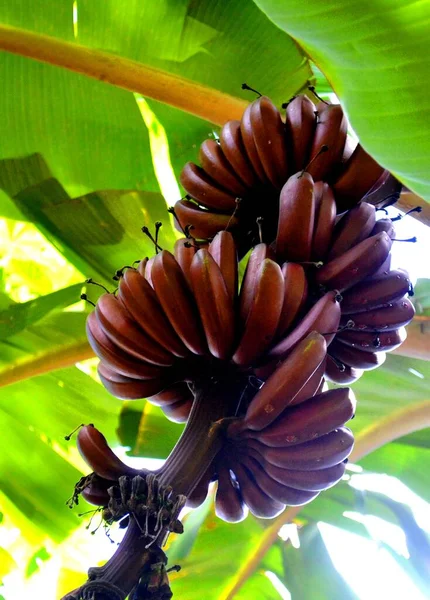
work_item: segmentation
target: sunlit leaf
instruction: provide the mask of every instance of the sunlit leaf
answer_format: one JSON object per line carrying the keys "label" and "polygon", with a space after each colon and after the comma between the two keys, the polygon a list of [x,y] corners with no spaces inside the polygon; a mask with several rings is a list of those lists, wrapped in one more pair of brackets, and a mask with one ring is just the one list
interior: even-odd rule
{"label": "sunlit leaf", "polygon": [[409,0],[375,0],[364,9],[361,1],[330,0],[323,3],[318,0],[301,1],[267,0],[255,0],[256,4],[284,31],[292,35],[326,76],[344,105],[352,125],[366,150],[419,195],[430,200],[430,179],[428,175],[430,144],[427,132],[427,117],[430,107],[426,75],[430,68],[428,29],[429,22],[428,3]]}
{"label": "sunlit leaf", "polygon": [[7,338],[18,333],[27,327],[38,321],[48,313],[54,309],[59,309],[75,303],[79,299],[79,295],[82,285],[78,284],[41,297],[21,304],[14,303],[6,310],[0,311],[0,340]]}

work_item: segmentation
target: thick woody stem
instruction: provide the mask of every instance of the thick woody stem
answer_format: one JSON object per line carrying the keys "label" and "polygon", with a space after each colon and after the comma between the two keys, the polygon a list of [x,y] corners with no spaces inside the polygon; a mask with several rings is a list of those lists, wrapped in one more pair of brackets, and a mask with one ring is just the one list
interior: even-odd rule
{"label": "thick woody stem", "polygon": [[[223,442],[221,420],[234,414],[237,402],[246,383],[243,379],[233,382],[228,377],[221,380],[211,379],[196,387],[194,404],[185,430],[163,466],[156,474],[160,486],[170,486],[174,489],[172,495],[189,495],[197,484],[222,446]],[[157,533],[157,539],[143,536],[141,526],[132,516],[127,531],[116,552],[104,566],[90,569],[88,581],[80,588],[69,593],[63,600],[76,600],[87,597],[93,600],[124,600],[137,584],[144,573],[150,571],[152,565],[161,562],[160,557],[165,557],[160,548],[169,533],[166,527]]]}

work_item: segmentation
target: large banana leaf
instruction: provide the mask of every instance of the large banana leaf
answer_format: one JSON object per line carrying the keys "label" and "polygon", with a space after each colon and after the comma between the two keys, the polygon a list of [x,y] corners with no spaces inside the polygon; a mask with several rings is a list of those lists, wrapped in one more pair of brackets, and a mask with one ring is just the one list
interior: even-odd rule
{"label": "large banana leaf", "polygon": [[267,0],[255,0],[257,4],[274,23],[294,38],[324,73],[344,105],[353,126],[367,151],[421,196],[430,201],[430,182],[428,172],[430,146],[427,131],[427,119],[430,103],[425,75],[430,67],[428,30],[430,15],[428,1],[416,2],[412,0],[373,0],[369,2],[332,0],[323,3],[318,0],[299,1]]}

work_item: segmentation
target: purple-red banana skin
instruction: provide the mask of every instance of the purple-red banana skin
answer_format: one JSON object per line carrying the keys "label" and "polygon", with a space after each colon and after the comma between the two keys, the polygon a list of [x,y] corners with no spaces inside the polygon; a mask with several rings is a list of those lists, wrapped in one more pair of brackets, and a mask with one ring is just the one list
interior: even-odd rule
{"label": "purple-red banana skin", "polygon": [[325,378],[330,381],[342,385],[348,385],[358,380],[362,375],[364,371],[360,369],[356,369],[335,360],[329,355],[327,354],[325,374]]}
{"label": "purple-red banana skin", "polygon": [[332,185],[339,206],[340,212],[344,209],[348,209],[361,199],[373,186],[383,173],[384,169],[358,144],[354,151],[346,162],[341,172]]}
{"label": "purple-red banana skin", "polygon": [[244,437],[253,437],[269,447],[282,447],[304,443],[328,433],[337,428],[342,426],[354,415],[356,403],[349,388],[337,388],[322,393],[295,407],[289,408],[274,421],[270,426],[259,432],[244,432]]}
{"label": "purple-red banana skin", "polygon": [[327,258],[328,262],[343,254],[351,248],[369,236],[374,228],[376,220],[374,206],[365,202],[361,202],[346,213],[338,222],[335,227],[332,244]]}
{"label": "purple-red banana skin", "polygon": [[242,197],[247,193],[247,189],[235,173],[229,162],[225,157],[220,145],[213,139],[206,139],[200,147],[199,157],[203,170],[221,187],[236,197]]}
{"label": "purple-red banana skin", "polygon": [[207,174],[203,169],[192,163],[188,162],[184,167],[180,176],[180,181],[187,193],[205,207],[222,212],[226,212],[233,211],[236,205],[236,195],[224,189],[220,186],[212,179]]}
{"label": "purple-red banana skin", "polygon": [[379,332],[353,331],[346,330],[338,335],[339,340],[348,345],[370,353],[391,351],[401,345],[405,340],[407,336],[405,327],[401,327],[401,328],[388,331]]}
{"label": "purple-red banana skin", "polygon": [[133,476],[139,474],[139,471],[124,464],[111,450],[103,434],[92,425],[86,425],[80,429],[77,438],[77,447],[81,455],[85,461],[98,476],[107,480],[116,481],[120,476],[125,475]]}
{"label": "purple-red banana skin", "polygon": [[303,471],[287,469],[277,467],[266,461],[264,465],[265,471],[274,479],[293,488],[306,491],[322,491],[331,487],[337,483],[342,477],[345,471],[345,463],[342,462],[329,468],[312,471]]}
{"label": "purple-red banana skin", "polygon": [[88,314],[86,328],[87,338],[96,355],[104,362],[106,366],[127,377],[139,379],[152,379],[158,377],[162,372],[162,368],[153,364],[147,363],[127,353],[113,343],[104,333],[96,317],[95,312]]}
{"label": "purple-red banana skin", "polygon": [[296,489],[288,486],[274,479],[267,474],[266,470],[262,468],[258,461],[249,456],[245,456],[241,458],[241,463],[253,477],[260,489],[271,498],[275,501],[283,503],[287,505],[294,506],[305,504],[315,498],[320,493],[317,491],[305,491]]}
{"label": "purple-red banana skin", "polygon": [[207,249],[200,249],[194,256],[190,269],[190,277],[193,291],[209,349],[212,355],[219,359],[224,360],[230,357],[235,337],[235,317],[233,307],[233,300],[226,286],[221,270]]}
{"label": "purple-red banana skin", "polygon": [[185,200],[180,200],[174,205],[175,212],[183,231],[188,225],[192,226],[190,233],[195,239],[202,240],[212,239],[219,231],[228,229],[232,231],[237,228],[238,222],[237,218],[231,214],[216,213],[205,210],[199,207],[196,203]]}
{"label": "purple-red banana skin", "polygon": [[272,465],[293,470],[310,471],[330,468],[338,464],[347,458],[352,451],[354,440],[352,433],[348,428],[342,427],[316,439],[299,445],[279,448],[272,448],[252,439],[247,440],[246,446],[251,456],[256,451],[256,457],[261,456]]}
{"label": "purple-red banana skin", "polygon": [[284,299],[284,280],[281,269],[278,264],[269,259],[265,259],[260,265],[256,275],[254,293],[247,318],[243,326],[239,343],[232,358],[235,363],[242,366],[251,365],[267,350],[275,335],[278,327]]}
{"label": "purple-red banana skin", "polygon": [[215,511],[217,516],[227,522],[235,523],[243,521],[248,514],[248,510],[242,498],[239,488],[234,486],[231,480],[229,470],[224,463],[218,469],[218,485],[215,500]]}
{"label": "purple-red banana skin", "polygon": [[162,308],[176,333],[188,349],[195,354],[205,354],[207,347],[193,296],[180,266],[170,252],[164,250],[157,254],[152,265],[151,274],[155,292]]}
{"label": "purple-red banana skin", "polygon": [[189,399],[179,401],[175,403],[167,405],[161,407],[166,417],[171,421],[175,423],[183,423],[187,421],[193,404],[193,398],[187,398]]}
{"label": "purple-red banana skin", "polygon": [[281,513],[285,508],[285,504],[274,500],[264,492],[263,492],[247,469],[238,463],[234,463],[233,469],[239,483],[241,495],[253,515],[259,518],[273,518]]}
{"label": "purple-red banana skin", "polygon": [[152,379],[143,381],[135,380],[131,380],[128,382],[119,382],[106,378],[100,370],[100,366],[99,364],[98,372],[100,379],[104,386],[110,393],[118,398],[125,400],[135,400],[150,397],[160,392],[167,387],[171,382],[159,379]]}
{"label": "purple-red banana skin", "polygon": [[221,270],[226,286],[233,301],[236,301],[238,290],[238,263],[236,246],[232,234],[226,231],[220,231],[214,238],[207,249]]}
{"label": "purple-red banana skin", "polygon": [[354,331],[369,331],[371,332],[395,330],[408,324],[412,319],[415,313],[414,306],[408,298],[404,298],[390,303],[386,306],[364,312],[347,315],[342,319],[352,320],[354,324],[351,328]]}
{"label": "purple-red banana skin", "polygon": [[313,234],[311,258],[316,261],[324,261],[328,251],[334,230],[336,217],[336,201],[330,186],[326,183],[321,181],[317,181],[314,186],[315,204],[316,208],[315,217],[315,222]]}
{"label": "purple-red banana skin", "polygon": [[308,293],[308,284],[306,274],[304,268],[297,263],[287,262],[282,267],[282,273],[284,277],[284,300],[276,334],[277,339],[284,337],[291,325],[295,322],[301,311],[306,301]]}
{"label": "purple-red banana skin", "polygon": [[242,117],[240,125],[240,130],[244,146],[250,163],[260,182],[267,184],[268,180],[258,153],[254,138],[251,116],[254,100],[245,110]]}
{"label": "purple-red banana skin", "polygon": [[363,279],[373,274],[383,264],[390,252],[392,241],[385,232],[381,233],[366,239],[350,249],[344,254],[328,262],[317,271],[315,278],[316,282],[327,289],[335,289],[341,291],[346,290],[353,286]]}
{"label": "purple-red banana skin", "polygon": [[341,315],[341,307],[339,302],[337,293],[335,291],[327,293],[310,309],[306,315],[296,326],[291,333],[270,350],[268,357],[272,359],[281,359],[286,357],[296,345],[312,331],[316,331],[325,337],[327,344],[330,344],[336,333],[339,323]]}
{"label": "purple-red banana skin", "polygon": [[267,177],[275,188],[280,189],[285,182],[288,176],[288,160],[284,126],[279,111],[270,99],[264,96],[262,96],[252,103],[251,112],[251,121],[256,149],[264,170]]}
{"label": "purple-red banana skin", "polygon": [[315,105],[307,96],[299,95],[294,98],[288,105],[286,111],[286,137],[289,150],[289,159],[292,165],[292,169],[296,171],[304,169],[308,161],[312,142],[316,125]]}
{"label": "purple-red banana skin", "polygon": [[136,322],[148,335],[164,348],[176,356],[181,357],[185,357],[189,352],[173,330],[160,305],[153,289],[146,279],[137,271],[131,269],[127,269],[120,281],[118,291],[118,297],[120,301]]}
{"label": "purple-red banana skin", "polygon": [[366,352],[356,348],[343,344],[341,340],[334,340],[330,346],[330,355],[344,364],[355,369],[366,370],[371,370],[381,366],[384,362],[386,357],[385,353],[380,351],[376,352]]}
{"label": "purple-red banana skin", "polygon": [[250,403],[244,421],[246,428],[259,431],[270,425],[293,400],[317,369],[326,356],[326,343],[324,337],[313,331],[303,340],[299,343],[290,355],[269,378]]}
{"label": "purple-red banana skin", "polygon": [[[326,180],[336,166],[341,160],[346,141],[347,131],[347,122],[341,106],[338,104],[329,105],[321,102],[317,106],[318,118],[310,154],[310,158],[312,162],[307,168],[307,170],[315,180]],[[327,146],[328,150],[322,153],[317,156],[323,146]]]}
{"label": "purple-red banana skin", "polygon": [[120,302],[113,294],[105,293],[98,300],[95,311],[96,317],[101,328],[108,338],[116,345],[126,352],[144,361],[161,366],[170,366],[174,361],[174,356],[163,348],[143,331]]}
{"label": "purple-red banana skin", "polygon": [[400,299],[407,294],[411,286],[411,282],[408,275],[405,271],[393,270],[384,275],[360,282],[355,287],[351,288],[343,295],[342,308],[342,314],[348,314],[357,313],[382,307],[386,304]]}
{"label": "purple-red banana skin", "polygon": [[257,273],[262,262],[267,258],[274,259],[274,254],[271,248],[267,244],[261,243],[254,247],[249,257],[242,283],[240,291],[239,306],[240,319],[242,323],[246,322],[254,295],[254,291]]}
{"label": "purple-red banana skin", "polygon": [[246,186],[250,188],[258,184],[258,178],[247,156],[241,133],[239,121],[231,120],[224,125],[220,133],[220,145],[223,152],[236,174]]}
{"label": "purple-red banana skin", "polygon": [[308,172],[298,172],[290,177],[281,190],[279,202],[279,213],[278,228],[276,240],[276,255],[279,262],[287,261],[300,262],[305,262],[310,260],[312,248],[312,240],[314,228],[315,210],[314,181]]}
{"label": "purple-red banana skin", "polygon": [[198,248],[191,239],[185,237],[179,239],[175,242],[174,249],[174,255],[179,265],[180,265],[188,283],[190,284],[189,273],[190,266],[193,258]]}

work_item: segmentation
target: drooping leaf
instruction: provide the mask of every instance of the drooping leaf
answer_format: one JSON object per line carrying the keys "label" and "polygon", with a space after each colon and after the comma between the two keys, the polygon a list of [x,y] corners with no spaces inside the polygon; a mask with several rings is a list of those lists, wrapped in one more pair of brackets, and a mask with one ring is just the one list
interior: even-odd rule
{"label": "drooping leaf", "polygon": [[365,149],[419,195],[430,201],[430,180],[427,167],[430,154],[430,142],[427,134],[426,116],[430,108],[426,75],[430,68],[428,28],[428,2],[415,2],[411,0],[376,0],[365,5],[359,1],[330,0],[322,3],[318,0],[307,1],[255,0],[257,4],[272,21],[296,40],[325,75],[344,105],[352,125]]}

